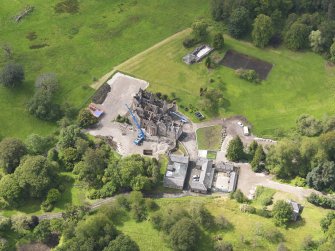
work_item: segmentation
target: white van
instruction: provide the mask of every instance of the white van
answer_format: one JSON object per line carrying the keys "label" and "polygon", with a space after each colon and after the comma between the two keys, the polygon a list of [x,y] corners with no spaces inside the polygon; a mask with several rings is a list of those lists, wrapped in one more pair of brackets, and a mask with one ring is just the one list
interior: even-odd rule
{"label": "white van", "polygon": [[243,127],[243,132],[245,136],[249,136],[250,135],[249,130],[250,129],[246,126]]}

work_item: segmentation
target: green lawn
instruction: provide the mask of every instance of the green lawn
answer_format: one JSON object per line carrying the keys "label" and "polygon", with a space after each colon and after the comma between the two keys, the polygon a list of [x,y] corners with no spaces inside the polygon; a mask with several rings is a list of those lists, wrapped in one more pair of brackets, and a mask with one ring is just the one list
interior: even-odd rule
{"label": "green lawn", "polygon": [[220,150],[221,145],[222,141],[222,126],[218,125],[214,126],[212,126],[198,129],[196,132],[198,149],[203,150]]}
{"label": "green lawn", "polygon": [[[33,92],[34,81],[39,74],[47,72],[54,72],[58,75],[61,85],[61,90],[57,98],[60,103],[68,102],[77,107],[83,105],[92,94],[94,90],[89,87],[93,81],[108,72],[115,66],[157,43],[167,37],[189,26],[198,17],[209,16],[209,2],[205,0],[186,0],[182,1],[172,0],[113,0],[90,0],[80,1],[80,12],[75,14],[56,14],[53,8],[60,0],[30,0],[29,4],[34,6],[35,10],[18,24],[13,22],[12,17],[21,12],[28,3],[25,0],[17,0],[15,1],[5,1],[0,8],[0,45],[7,44],[12,48],[14,60],[24,65],[26,78],[22,88],[15,90],[7,90],[0,87],[0,117],[1,125],[0,136],[15,136],[23,138],[33,132],[43,134],[49,133],[55,129],[55,124],[42,122],[27,114],[25,110],[25,105]],[[0,69],[7,61],[1,48],[0,55]],[[47,44],[48,46],[38,49],[29,49],[30,45]],[[37,38],[31,41],[27,37],[27,33],[36,33]]]}
{"label": "green lawn", "polygon": [[[327,114],[333,114],[335,109],[334,97],[335,91],[334,81],[335,77],[335,67],[330,68],[321,56],[311,52],[293,52],[283,48],[258,49],[249,43],[235,40],[227,36],[225,38],[225,50],[231,49],[271,62],[274,66],[267,80],[257,85],[235,77],[234,70],[222,66],[212,70],[208,70],[203,63],[196,64],[190,66],[183,63],[181,58],[191,50],[183,48],[182,43],[185,33],[174,40],[139,58],[134,62],[123,66],[119,69],[150,82],[149,90],[169,94],[174,92],[180,100],[180,106],[198,108],[199,94],[199,88],[205,86],[223,89],[226,102],[219,112],[221,117],[226,117],[234,115],[243,115],[252,123],[254,134],[261,136],[274,136],[277,130],[288,130],[295,126],[295,120],[300,114],[307,113],[320,118]],[[195,119],[193,115],[181,109],[181,111]],[[212,117],[208,113],[206,117]]]}
{"label": "green lawn", "polygon": [[[197,202],[202,201],[214,216],[223,216],[234,226],[229,229],[222,231],[207,231],[201,235],[198,250],[212,250],[210,246],[210,239],[216,236],[222,236],[223,240],[233,243],[234,250],[277,250],[278,243],[272,243],[266,239],[255,235],[255,229],[258,227],[275,228],[272,219],[265,218],[255,215],[245,213],[241,213],[239,208],[240,204],[226,198],[204,197],[186,197],[175,199],[158,199],[157,201],[160,207],[162,208],[176,204],[187,209],[192,201],[196,200]],[[282,228],[277,228],[283,235],[285,244],[291,251],[301,250],[301,244],[307,235],[313,236],[314,239],[322,238],[323,234],[321,230],[319,222],[321,218],[325,216],[327,210],[316,207],[306,202],[305,208],[302,215],[303,219],[302,221],[291,225],[288,229]],[[132,220],[128,219],[125,223],[118,228],[135,240],[142,250],[170,250],[166,245],[163,234],[153,229],[150,220],[140,223],[136,223]]]}

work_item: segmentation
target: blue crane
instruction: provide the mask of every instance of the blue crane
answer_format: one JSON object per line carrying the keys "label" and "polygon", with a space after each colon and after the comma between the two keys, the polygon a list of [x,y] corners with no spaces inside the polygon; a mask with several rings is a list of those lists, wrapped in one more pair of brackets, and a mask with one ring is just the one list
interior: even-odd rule
{"label": "blue crane", "polygon": [[126,103],[126,106],[135,124],[138,129],[138,135],[136,139],[135,138],[134,142],[136,145],[140,145],[145,139],[145,135],[138,122],[132,111],[128,105]]}

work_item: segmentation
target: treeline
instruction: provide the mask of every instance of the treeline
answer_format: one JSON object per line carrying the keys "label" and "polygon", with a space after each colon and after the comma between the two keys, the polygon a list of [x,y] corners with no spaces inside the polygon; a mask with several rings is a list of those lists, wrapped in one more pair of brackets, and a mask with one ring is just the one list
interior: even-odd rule
{"label": "treeline", "polygon": [[70,180],[60,172],[73,172],[76,178],[84,184],[90,192],[88,196],[93,199],[111,196],[117,193],[134,190],[139,191],[147,191],[159,184],[161,178],[159,162],[155,159],[147,158],[137,155],[121,158],[116,152],[112,151],[110,147],[103,139],[91,138],[84,134],[77,125],[69,125],[60,129],[59,133],[48,137],[43,137],[35,134],[28,136],[25,142],[14,138],[5,138],[0,143],[0,166],[3,172],[0,182],[0,208],[16,208],[31,199],[42,201],[42,210],[51,211],[65,189],[65,184]]}
{"label": "treeline", "polygon": [[259,47],[265,47],[270,43],[274,45],[281,43],[283,41],[288,48],[294,50],[299,50],[309,48],[316,52],[324,55],[332,60],[335,60],[335,44],[333,40],[335,33],[335,0],[322,0],[318,1],[310,0],[275,0],[271,1],[249,0],[212,0],[212,16],[215,21],[224,22],[230,35],[236,38],[241,38],[251,36],[254,44]]}

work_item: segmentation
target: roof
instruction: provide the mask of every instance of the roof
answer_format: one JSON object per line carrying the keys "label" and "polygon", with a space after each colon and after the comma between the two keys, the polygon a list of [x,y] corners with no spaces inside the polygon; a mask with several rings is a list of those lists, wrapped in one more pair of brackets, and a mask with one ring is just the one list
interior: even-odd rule
{"label": "roof", "polygon": [[221,171],[230,172],[234,171],[234,165],[230,163],[221,162],[217,162],[219,163],[216,163],[216,168]]}
{"label": "roof", "polygon": [[196,56],[192,54],[187,54],[187,55],[183,57],[183,61],[187,64],[191,64],[195,62],[196,60]]}
{"label": "roof", "polygon": [[202,191],[206,191],[211,188],[214,176],[213,160],[203,159],[199,159],[197,162],[197,164],[201,164],[201,171],[199,181],[192,180],[190,183],[191,190],[192,189],[200,190]]}
{"label": "roof", "polygon": [[175,187],[177,187],[181,189],[183,188],[187,172],[189,160],[189,157],[187,156],[174,155],[170,155],[170,160],[167,169],[167,171],[164,177],[164,186],[177,188]]}
{"label": "roof", "polygon": [[301,214],[303,210],[303,206],[300,204],[294,201],[289,200],[288,202],[292,207],[293,211],[292,218],[295,222],[296,221],[300,218],[300,214]]}

